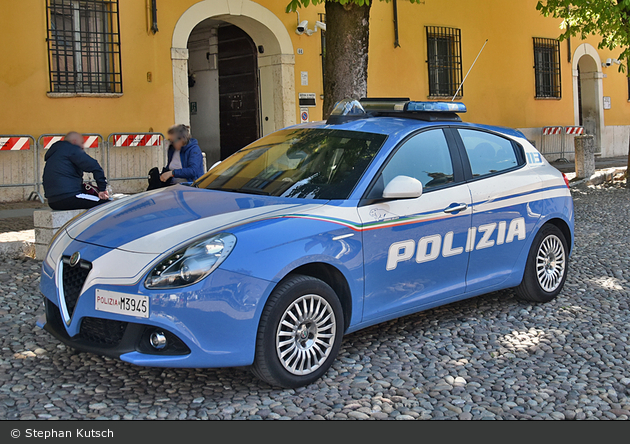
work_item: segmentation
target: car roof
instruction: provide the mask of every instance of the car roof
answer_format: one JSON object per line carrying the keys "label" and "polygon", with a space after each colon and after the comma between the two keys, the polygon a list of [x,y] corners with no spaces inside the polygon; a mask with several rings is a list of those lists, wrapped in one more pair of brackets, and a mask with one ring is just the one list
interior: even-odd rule
{"label": "car roof", "polygon": [[396,140],[418,130],[425,128],[451,126],[464,127],[468,127],[472,129],[482,129],[502,134],[507,136],[519,138],[526,138],[521,132],[512,128],[464,122],[457,122],[450,120],[438,120],[426,121],[413,118],[382,116],[369,116],[364,118],[352,120],[338,124],[329,124],[325,121],[308,123],[299,125],[300,128],[329,129],[363,132],[381,134],[391,136]]}

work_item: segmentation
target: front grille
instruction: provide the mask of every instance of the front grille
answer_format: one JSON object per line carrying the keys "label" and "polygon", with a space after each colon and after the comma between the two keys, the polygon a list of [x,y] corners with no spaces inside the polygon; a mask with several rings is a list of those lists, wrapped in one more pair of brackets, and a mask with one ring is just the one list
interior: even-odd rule
{"label": "front grille", "polygon": [[63,279],[63,290],[65,301],[69,316],[72,317],[75,308],[80,294],[87,277],[91,270],[92,264],[89,262],[81,260],[74,266],[70,266],[70,257],[63,257],[62,275]]}
{"label": "front grille", "polygon": [[79,337],[84,340],[93,344],[108,347],[115,347],[119,345],[122,340],[127,327],[128,323],[124,322],[106,319],[86,317],[81,321],[81,325],[79,333]]}

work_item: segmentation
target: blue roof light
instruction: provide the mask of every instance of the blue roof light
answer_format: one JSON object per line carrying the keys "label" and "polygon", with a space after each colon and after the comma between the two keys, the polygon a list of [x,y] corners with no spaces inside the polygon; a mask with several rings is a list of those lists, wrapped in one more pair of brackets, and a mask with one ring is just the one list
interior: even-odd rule
{"label": "blue roof light", "polygon": [[460,102],[417,102],[411,101],[406,104],[405,111],[410,112],[443,112],[466,113],[467,109],[465,105]]}

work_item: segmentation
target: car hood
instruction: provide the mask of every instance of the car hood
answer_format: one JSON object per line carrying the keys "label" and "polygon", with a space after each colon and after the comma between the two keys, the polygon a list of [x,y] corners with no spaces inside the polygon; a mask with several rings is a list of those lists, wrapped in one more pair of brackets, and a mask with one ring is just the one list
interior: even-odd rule
{"label": "car hood", "polygon": [[300,199],[253,195],[200,189],[180,185],[148,192],[132,196],[100,206],[82,216],[66,228],[68,235],[78,241],[109,248],[114,248],[137,253],[162,254],[179,245],[198,236],[228,229],[235,226],[267,218],[291,214],[295,208],[299,207],[300,211],[321,206],[326,202]]}

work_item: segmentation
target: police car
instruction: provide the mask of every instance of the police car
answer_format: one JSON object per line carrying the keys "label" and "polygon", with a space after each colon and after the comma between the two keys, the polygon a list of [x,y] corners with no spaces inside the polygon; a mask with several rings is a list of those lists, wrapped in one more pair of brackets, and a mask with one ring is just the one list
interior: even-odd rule
{"label": "police car", "polygon": [[573,240],[573,205],[566,177],[551,166],[518,130],[463,123],[458,115],[467,110],[462,103],[416,102],[401,100],[340,101],[328,121],[285,128],[254,142],[210,170],[195,183],[137,194],[96,208],[69,222],[54,238],[43,263],[41,285],[47,312],[39,325],[69,346],[143,366],[200,368],[250,366],[256,375],[274,386],[295,387],[312,383],[325,373],[338,353],[343,335],[391,319],[493,291],[514,288],[518,298],[540,303],[554,299],[564,287]]}

